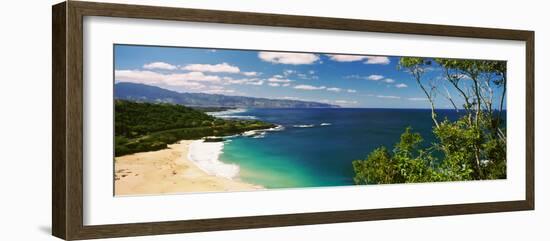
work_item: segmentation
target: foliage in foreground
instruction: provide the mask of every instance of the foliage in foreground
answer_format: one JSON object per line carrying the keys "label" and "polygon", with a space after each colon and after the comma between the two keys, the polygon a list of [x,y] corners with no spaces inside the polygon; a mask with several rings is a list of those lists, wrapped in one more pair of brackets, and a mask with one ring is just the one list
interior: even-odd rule
{"label": "foliage in foreground", "polygon": [[142,103],[120,100],[115,100],[115,156],[118,156],[140,152],[160,150],[166,148],[168,144],[171,144],[184,139],[197,139],[208,136],[222,136],[238,134],[248,130],[265,129],[275,126],[272,124],[254,120],[227,120],[214,117],[194,109],[180,105],[165,104]]}
{"label": "foliage in foreground", "polygon": [[[409,126],[402,135],[399,142],[390,150],[383,146],[376,149],[368,155],[367,159],[352,161],[355,174],[354,180],[356,184],[377,184],[410,183],[471,180],[500,179],[506,178],[506,146],[497,139],[482,135],[480,131],[466,126],[464,118],[454,122],[444,121],[439,128],[433,128],[437,141],[428,147],[422,148],[423,139],[419,133],[414,133]],[[473,149],[477,145],[482,147],[480,151],[482,160],[478,165]]]}
{"label": "foliage in foreground", "polygon": [[[431,116],[434,124],[433,131],[436,141],[424,148],[422,144],[423,139],[419,133],[413,133],[409,126],[402,135],[399,141],[391,151],[386,147],[379,147],[369,154],[366,160],[359,160],[353,161],[353,168],[355,172],[354,180],[356,184],[378,184],[453,181],[499,179],[506,178],[506,134],[503,113],[506,88],[506,63],[501,61],[432,59],[403,57],[400,61],[400,67],[410,74],[424,93],[431,107]],[[464,111],[464,115],[456,121],[438,120],[435,108],[435,97],[442,94],[441,88],[447,92],[444,96],[457,111]],[[442,76],[426,76],[434,64],[443,70]],[[458,94],[454,96],[450,94],[447,88],[454,88]],[[462,103],[462,108],[457,107]]]}

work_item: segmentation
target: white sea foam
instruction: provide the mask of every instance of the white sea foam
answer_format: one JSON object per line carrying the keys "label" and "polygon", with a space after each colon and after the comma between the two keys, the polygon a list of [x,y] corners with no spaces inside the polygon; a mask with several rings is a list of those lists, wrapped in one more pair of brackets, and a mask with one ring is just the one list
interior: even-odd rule
{"label": "white sea foam", "polygon": [[257,117],[256,116],[246,115],[237,115],[237,114],[246,112],[247,110],[248,109],[238,108],[236,109],[231,109],[223,111],[213,112],[206,112],[206,114],[216,117],[226,119],[257,119]]}
{"label": "white sea foam", "polygon": [[238,113],[242,113],[247,111],[247,109],[242,108],[239,108],[235,109],[231,109],[223,111],[211,112],[206,112],[206,114],[214,116],[222,116],[233,115]]}
{"label": "white sea foam", "polygon": [[278,126],[270,128],[263,130],[264,131],[283,131],[285,129],[284,126],[280,125],[276,125]]}
{"label": "white sea foam", "polygon": [[321,123],[320,126],[329,126],[333,124],[330,123]]}
{"label": "white sea foam", "polygon": [[227,141],[231,141],[226,139],[228,139],[235,138],[235,137],[239,137],[241,135],[239,134],[234,134],[236,135],[223,136],[224,140],[225,138],[226,140]]}
{"label": "white sea foam", "polygon": [[266,136],[266,132],[259,132],[259,133],[251,137],[254,138],[264,138]]}
{"label": "white sea foam", "polygon": [[259,119],[255,116],[249,115],[236,115],[247,111],[248,110],[240,108],[238,109],[233,109],[221,111],[211,112],[206,112],[206,114],[216,117],[224,119],[239,119],[252,120]]}
{"label": "white sea foam", "polygon": [[252,130],[250,131],[246,131],[242,133],[242,136],[246,136],[247,137],[253,136],[257,134],[256,131]]}
{"label": "white sea foam", "polygon": [[315,126],[314,124],[309,124],[307,125],[293,125],[293,127],[300,128],[311,128]]}
{"label": "white sea foam", "polygon": [[221,116],[216,116],[216,117],[224,119],[247,119],[254,120],[258,118],[256,116],[242,115],[244,116],[236,115],[219,115]]}
{"label": "white sea foam", "polygon": [[267,132],[270,132],[281,131],[285,129],[284,126],[280,125],[275,126],[277,127],[271,127],[273,128],[254,130],[246,131],[241,134],[241,136],[255,138],[263,138],[266,136]]}
{"label": "white sea foam", "polygon": [[219,160],[219,156],[221,155],[224,146],[224,142],[205,142],[202,140],[198,140],[192,142],[189,146],[188,158],[198,166],[202,170],[208,174],[220,177],[231,179],[237,176],[240,169],[238,165],[224,163]]}

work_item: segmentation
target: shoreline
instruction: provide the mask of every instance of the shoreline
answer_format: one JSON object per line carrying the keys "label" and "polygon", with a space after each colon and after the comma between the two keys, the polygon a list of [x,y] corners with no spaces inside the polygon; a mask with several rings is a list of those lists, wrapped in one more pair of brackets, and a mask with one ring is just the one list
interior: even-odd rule
{"label": "shoreline", "polygon": [[224,141],[214,142],[204,142],[204,140],[193,140],[189,145],[187,158],[192,162],[200,169],[206,173],[210,175],[229,179],[233,179],[237,177],[241,168],[238,165],[234,164],[228,164],[223,162],[219,160],[221,154],[223,153]]}
{"label": "shoreline", "polygon": [[[168,148],[157,151],[136,153],[115,158],[115,171],[114,175],[115,183],[115,196],[157,194],[200,192],[233,191],[245,191],[265,189],[261,186],[244,182],[237,179],[239,169],[237,165],[224,163],[218,160],[223,147],[223,143],[205,143],[200,140],[182,140],[168,146]],[[190,157],[199,158],[194,160]]]}

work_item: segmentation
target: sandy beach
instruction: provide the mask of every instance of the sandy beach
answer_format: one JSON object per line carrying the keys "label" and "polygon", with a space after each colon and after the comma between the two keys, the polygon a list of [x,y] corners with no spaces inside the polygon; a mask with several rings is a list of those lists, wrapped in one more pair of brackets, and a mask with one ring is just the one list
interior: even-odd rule
{"label": "sandy beach", "polygon": [[[197,154],[190,155],[189,150],[191,145],[201,145],[200,141],[184,140],[175,144],[169,145],[167,149],[156,151],[131,154],[115,158],[115,195],[134,195],[200,192],[235,191],[262,189],[261,186],[246,183],[239,180],[235,177],[230,178],[226,175],[218,175],[209,171],[211,169],[205,169],[198,166],[197,163],[190,160],[189,156],[197,156]],[[200,151],[201,149],[194,148]]]}

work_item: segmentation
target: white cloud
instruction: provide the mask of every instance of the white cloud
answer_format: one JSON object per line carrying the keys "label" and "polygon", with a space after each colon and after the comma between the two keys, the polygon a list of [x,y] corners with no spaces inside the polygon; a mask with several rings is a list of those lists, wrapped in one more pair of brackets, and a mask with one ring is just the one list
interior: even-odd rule
{"label": "white cloud", "polygon": [[255,80],[257,81],[248,82],[247,84],[251,85],[255,85],[260,86],[258,85],[263,85],[264,81],[262,80]]}
{"label": "white cloud", "polygon": [[283,96],[285,97],[281,97],[281,99],[294,100],[300,101],[313,102],[328,103],[328,100],[316,100],[304,98],[289,96]]}
{"label": "white cloud", "polygon": [[413,101],[428,101],[428,100],[427,98],[417,97],[410,97],[412,98],[407,98],[408,100]]}
{"label": "white cloud", "polygon": [[226,73],[239,73],[240,69],[227,63],[223,63],[221,64],[217,64],[213,65],[209,64],[192,64],[182,67],[182,69],[190,71],[201,72],[205,72]]}
{"label": "white cloud", "polygon": [[390,59],[388,57],[380,56],[365,56],[367,57],[367,61],[363,62],[366,64],[388,64],[390,63]]}
{"label": "white cloud", "polygon": [[238,92],[232,89],[226,89],[223,85],[233,84],[256,85],[263,85],[265,81],[257,78],[250,78],[234,79],[230,77],[221,77],[214,75],[207,75],[201,72],[175,73],[167,74],[144,70],[115,70],[115,78],[116,82],[129,82],[136,83],[159,86],[178,91],[189,91],[216,94],[238,94]]}
{"label": "white cloud", "polygon": [[394,83],[395,81],[395,80],[388,78],[385,79],[385,76],[377,74],[373,74],[368,76],[354,75],[345,76],[345,78],[350,79],[362,79],[374,81],[382,81],[386,83]]}
{"label": "white cloud", "polygon": [[318,56],[314,54],[302,53],[297,53],[275,52],[259,52],[258,57],[262,60],[268,62],[279,64],[289,64],[293,65],[312,64],[319,60]]}
{"label": "white cloud", "polygon": [[223,80],[225,84],[245,84],[251,81],[249,80],[251,79],[242,78],[244,79],[234,79],[230,77],[223,77]]}
{"label": "white cloud", "polygon": [[275,76],[273,77],[268,79],[269,82],[282,83],[286,83],[293,82],[292,80],[288,79],[282,79]]}
{"label": "white cloud", "polygon": [[383,81],[383,82],[391,84],[391,83],[395,83],[395,80],[390,78],[385,78],[385,76],[376,74],[373,74],[366,77],[355,75],[348,76],[348,78],[365,79],[371,80],[374,81]]}
{"label": "white cloud", "polygon": [[263,84],[264,81],[257,78],[248,78],[234,79],[231,77],[226,77],[228,76],[224,77],[223,78],[224,84],[234,84],[253,85],[259,85]]}
{"label": "white cloud", "polygon": [[257,76],[261,74],[257,72],[252,72],[252,71],[250,72],[242,72],[243,75],[250,77]]}
{"label": "white cloud", "polygon": [[291,85],[289,83],[285,83],[281,85],[284,87],[287,87]]}
{"label": "white cloud", "polygon": [[314,99],[316,100],[289,96],[284,96],[286,97],[281,97],[281,99],[294,100],[304,101],[311,102],[315,102],[331,104],[335,104],[339,105],[348,106],[355,105],[359,103],[358,101],[350,100],[339,100],[319,99]]}
{"label": "white cloud", "polygon": [[354,75],[350,75],[344,76],[344,78],[349,79],[362,79],[366,78],[359,75],[355,74]]}
{"label": "white cloud", "polygon": [[[346,91],[349,93],[356,93],[356,90],[352,89],[344,89],[336,87],[317,86],[309,85],[298,85],[294,86],[295,89],[306,90],[324,90],[332,92],[339,92]],[[281,85],[284,86],[289,86],[287,85]]]}
{"label": "white cloud", "polygon": [[278,87],[282,85],[278,83],[277,83],[268,83],[268,85],[274,87]]}
{"label": "white cloud", "polygon": [[282,98],[282,99],[293,100],[304,100],[298,97],[286,96],[285,96],[283,97]]}
{"label": "white cloud", "polygon": [[156,69],[169,70],[173,70],[177,69],[177,66],[168,63],[162,62],[154,62],[143,65],[144,70],[145,69]]}
{"label": "white cloud", "polygon": [[167,75],[166,81],[168,82],[187,81],[198,81],[213,82],[217,82],[221,80],[219,76],[213,75],[206,75],[201,72],[187,72],[189,73],[175,74],[171,74]]}
{"label": "white cloud", "polygon": [[313,74],[309,74],[311,72],[308,72],[308,74],[303,73],[297,73],[296,76],[301,79],[308,80],[318,79],[318,76],[317,76]]}
{"label": "white cloud", "polygon": [[315,102],[319,102],[323,103],[332,104],[343,106],[353,106],[358,104],[360,102],[353,100],[333,100],[324,99],[320,100],[315,100]]}
{"label": "white cloud", "polygon": [[210,75],[206,75],[201,72],[178,73],[166,74],[159,73],[151,71],[131,70],[115,70],[115,79],[118,81],[134,82],[139,83],[150,84],[163,83],[167,84],[180,82],[191,81],[199,81],[216,82],[221,80],[220,76]]}
{"label": "white cloud", "polygon": [[383,56],[375,56],[355,55],[337,55],[329,54],[327,55],[330,59],[331,60],[339,62],[351,62],[367,60],[363,63],[368,64],[389,64],[391,60],[387,57]]}
{"label": "white cloud", "polygon": [[232,94],[236,93],[236,91],[232,89],[220,89],[214,88],[216,89],[211,89],[203,91],[202,91],[203,93],[216,94]]}
{"label": "white cloud", "polygon": [[292,74],[294,74],[298,71],[286,69],[283,71],[283,75],[286,76],[288,76]]}
{"label": "white cloud", "polygon": [[360,61],[368,58],[368,56],[354,55],[341,55],[327,54],[327,55],[330,59],[331,60],[339,62],[351,62]]}
{"label": "white cloud", "polygon": [[306,90],[321,90],[326,89],[326,86],[320,86],[304,85],[298,85],[294,86],[295,89]]}
{"label": "white cloud", "polygon": [[396,84],[395,87],[398,88],[404,88],[409,87],[407,85],[403,83],[398,83],[400,84]]}
{"label": "white cloud", "polygon": [[377,81],[383,79],[384,77],[383,75],[379,75],[373,74],[374,75],[370,75],[366,78],[369,80]]}
{"label": "white cloud", "polygon": [[152,84],[158,84],[160,83],[166,78],[165,75],[151,71],[131,70],[115,70],[115,80],[118,81],[131,82],[135,83]]}
{"label": "white cloud", "polygon": [[358,104],[358,101],[341,100],[340,100],[337,100],[333,101],[334,103],[344,105],[353,105]]}
{"label": "white cloud", "polygon": [[212,75],[206,75],[200,72],[192,72],[180,74],[181,73],[164,74],[151,71],[133,70],[115,70],[115,80],[119,82],[128,82],[152,85],[162,85],[180,87],[185,87],[189,89],[200,89],[206,87],[199,82],[210,82],[215,83],[220,81],[222,79],[218,76]]}
{"label": "white cloud", "polygon": [[378,95],[375,97],[379,98],[390,99],[399,99],[402,98],[398,96],[384,95]]}

